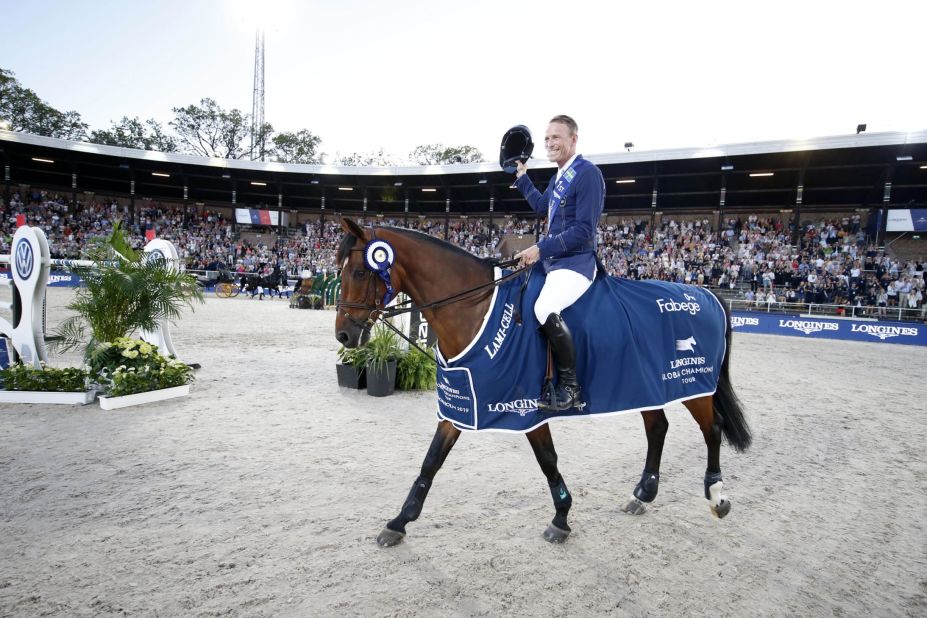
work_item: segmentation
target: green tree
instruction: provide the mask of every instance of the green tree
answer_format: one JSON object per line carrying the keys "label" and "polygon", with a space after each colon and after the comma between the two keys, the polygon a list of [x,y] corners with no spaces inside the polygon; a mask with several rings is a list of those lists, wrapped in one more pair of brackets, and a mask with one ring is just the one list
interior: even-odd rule
{"label": "green tree", "polygon": [[415,163],[421,165],[443,165],[480,162],[485,160],[481,152],[476,148],[470,145],[454,146],[445,146],[437,142],[436,144],[421,145],[417,147],[410,153],[409,158]]}
{"label": "green tree", "polygon": [[318,150],[322,140],[308,130],[304,129],[297,132],[283,132],[276,135],[272,138],[274,160],[283,163],[316,164],[321,162],[321,154]]}
{"label": "green tree", "polygon": [[62,112],[47,104],[32,90],[22,86],[11,71],[0,69],[0,120],[7,124],[10,130],[63,139],[78,140],[85,138],[88,125],[82,121],[80,114],[75,111]]}
{"label": "green tree", "polygon": [[178,135],[180,148],[189,153],[207,157],[238,159],[246,157],[250,154],[250,116],[236,109],[226,111],[211,98],[203,98],[198,105],[192,105],[182,108],[173,108],[175,118],[169,123]]}
{"label": "green tree", "polygon": [[257,160],[264,161],[266,157],[273,154],[273,144],[274,129],[271,123],[265,122],[262,126],[258,127],[255,136],[253,143],[252,150],[249,155],[252,160]]}
{"label": "green tree", "polygon": [[136,117],[131,119],[124,116],[119,122],[113,122],[110,130],[95,130],[91,132],[89,141],[100,144],[145,150],[149,150],[165,152],[177,152],[177,147],[176,141],[172,136],[165,134],[161,124],[151,118],[143,123]]}

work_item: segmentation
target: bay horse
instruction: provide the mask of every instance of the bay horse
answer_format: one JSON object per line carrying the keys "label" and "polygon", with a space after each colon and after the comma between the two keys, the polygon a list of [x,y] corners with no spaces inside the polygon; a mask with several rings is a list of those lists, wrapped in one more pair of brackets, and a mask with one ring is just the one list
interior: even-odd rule
{"label": "bay horse", "polygon": [[[493,294],[494,265],[448,243],[415,231],[390,227],[362,228],[351,219],[344,218],[341,223],[345,233],[337,255],[341,270],[341,286],[335,328],[337,340],[348,349],[358,346],[385,307],[386,283],[365,259],[365,247],[372,239],[387,241],[394,253],[390,268],[390,282],[395,293],[404,292],[417,307],[428,305],[484,285],[483,289],[445,305],[422,309],[423,315],[437,335],[439,352],[446,358],[454,358],[477,335]],[[753,439],[730,381],[729,362],[731,350],[730,313],[722,302],[726,323],[723,329],[726,346],[714,394],[683,401],[702,432],[707,448],[707,468],[704,480],[705,495],[712,513],[720,519],[729,513],[732,503],[721,491],[720,448],[723,436],[735,450],[745,451]],[[441,420],[423,462],[420,472],[401,508],[399,515],[387,523],[376,539],[384,547],[397,545],[406,536],[406,525],[418,519],[433,480],[462,432],[450,422]],[[553,496],[555,515],[542,536],[551,543],[564,543],[571,531],[567,520],[572,498],[557,467],[557,457],[548,422],[525,433]],[[643,473],[623,511],[633,515],[641,515],[657,495],[660,463],[668,422],[662,408],[642,411],[648,446]]]}

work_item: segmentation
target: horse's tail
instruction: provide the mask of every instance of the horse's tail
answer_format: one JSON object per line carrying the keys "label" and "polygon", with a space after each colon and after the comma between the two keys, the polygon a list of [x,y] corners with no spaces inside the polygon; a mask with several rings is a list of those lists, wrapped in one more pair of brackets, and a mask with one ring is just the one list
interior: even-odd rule
{"label": "horse's tail", "polygon": [[713,397],[713,407],[716,414],[720,415],[722,422],[722,432],[724,437],[733,448],[740,452],[746,451],[752,442],[752,434],[747,424],[741,404],[733,388],[730,378],[729,365],[732,347],[732,340],[731,317],[729,307],[716,293],[715,295],[724,310],[725,320],[725,334],[726,348],[721,367],[720,376],[716,391]]}

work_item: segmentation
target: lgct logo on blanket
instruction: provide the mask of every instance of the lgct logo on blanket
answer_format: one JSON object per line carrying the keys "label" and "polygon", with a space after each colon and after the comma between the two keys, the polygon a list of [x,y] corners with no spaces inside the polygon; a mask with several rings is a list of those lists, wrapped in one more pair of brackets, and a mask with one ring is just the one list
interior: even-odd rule
{"label": "lgct logo on blanket", "polygon": [[483,347],[490,359],[494,358],[501,348],[508,334],[508,330],[511,325],[514,312],[514,305],[510,303],[506,303],[500,321],[500,326],[491,342]]}
{"label": "lgct logo on blanket", "polygon": [[685,293],[686,302],[682,302],[672,299],[668,300],[661,298],[656,299],[656,303],[660,309],[660,313],[681,312],[679,311],[687,312],[691,315],[696,315],[701,309],[696,297],[690,295]]}
{"label": "lgct logo on blanket", "polygon": [[690,336],[689,338],[682,340],[676,340],[676,350],[681,351],[694,352],[694,347],[697,343],[693,336]]}
{"label": "lgct logo on blanket", "polygon": [[516,413],[523,417],[528,413],[537,411],[537,399],[519,399],[511,401],[487,404],[487,410],[490,412],[503,413],[507,412]]}

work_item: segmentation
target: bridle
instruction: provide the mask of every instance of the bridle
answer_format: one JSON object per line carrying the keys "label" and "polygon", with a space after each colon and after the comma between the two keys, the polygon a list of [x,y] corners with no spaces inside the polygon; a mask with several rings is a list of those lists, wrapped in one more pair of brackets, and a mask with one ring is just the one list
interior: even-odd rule
{"label": "bridle", "polygon": [[[521,267],[494,280],[454,294],[443,299],[420,305],[414,305],[411,300],[405,301],[388,308],[389,300],[385,299],[389,292],[385,293],[382,301],[377,292],[378,273],[370,268],[365,262],[365,278],[369,283],[362,302],[336,301],[336,310],[347,320],[361,329],[363,335],[367,335],[378,320],[388,327],[412,346],[433,360],[433,356],[421,348],[411,339],[390,323],[387,319],[401,314],[446,306],[472,297],[518,276],[531,267]],[[343,308],[368,310],[367,318],[363,320],[356,318],[346,311],[342,312]],[[518,259],[493,262],[494,267],[505,268],[518,264]],[[349,253],[366,251],[363,247],[350,248]],[[522,289],[527,286],[527,276]],[[372,295],[373,303],[369,300]]]}
{"label": "bridle", "polygon": [[[368,333],[377,320],[381,318],[384,310],[385,306],[378,297],[376,288],[377,286],[377,280],[376,273],[365,266],[365,278],[369,283],[362,302],[350,302],[341,300],[339,293],[339,298],[336,302],[336,311],[349,321],[362,329],[363,333]],[[347,312],[341,313],[342,308],[368,310],[367,320],[361,321]],[[359,252],[363,252],[365,248],[352,248],[349,253]],[[373,296],[374,303],[368,301],[371,295]],[[374,312],[380,312],[380,315],[373,317]],[[342,291],[344,287],[342,284]]]}

